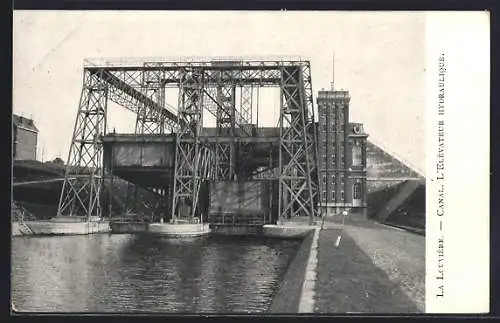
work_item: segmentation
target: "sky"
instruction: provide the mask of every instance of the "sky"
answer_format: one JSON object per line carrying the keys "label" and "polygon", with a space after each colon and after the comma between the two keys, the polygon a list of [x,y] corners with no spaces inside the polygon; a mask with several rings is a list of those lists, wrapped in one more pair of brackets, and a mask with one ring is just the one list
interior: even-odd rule
{"label": "sky", "polygon": [[[81,91],[84,59],[98,57],[121,58],[198,56],[208,58],[215,56],[299,56],[310,59],[314,97],[321,88],[329,88],[332,80],[332,55],[335,54],[335,88],[349,90],[351,95],[350,121],[363,123],[369,139],[422,173],[425,169],[425,13],[409,12],[321,12],[279,11],[201,12],[59,11],[15,11],[13,19],[13,112],[34,119],[39,130],[38,159],[50,160],[56,157],[67,158]],[[132,132],[136,117],[128,111],[110,104],[108,115],[109,126],[119,132]],[[265,105],[259,105],[259,125],[276,125],[278,111]]]}

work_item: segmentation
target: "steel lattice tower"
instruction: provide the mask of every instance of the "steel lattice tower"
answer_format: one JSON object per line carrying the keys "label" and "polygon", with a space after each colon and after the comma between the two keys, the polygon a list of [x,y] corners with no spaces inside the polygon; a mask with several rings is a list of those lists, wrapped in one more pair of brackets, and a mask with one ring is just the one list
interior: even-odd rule
{"label": "steel lattice tower", "polygon": [[179,107],[178,114],[179,118],[185,125],[179,129],[176,138],[175,169],[174,177],[173,194],[172,220],[183,213],[180,209],[181,205],[189,206],[187,213],[190,218],[195,216],[196,209],[201,178],[201,158],[199,138],[202,129],[203,115],[202,107],[203,105],[203,89],[202,74],[199,70],[193,69],[185,69],[180,73],[179,88],[180,92],[179,97]]}
{"label": "steel lattice tower", "polygon": [[[317,156],[315,141],[314,114],[312,107],[312,93],[310,73],[310,65],[300,66],[281,66],[280,98],[281,102],[280,121],[280,143],[279,160],[280,168],[280,193],[279,204],[280,216],[288,218],[299,215],[306,215],[311,217],[315,215],[315,203],[317,192],[318,177],[316,164]],[[317,180],[312,180],[314,175]]]}
{"label": "steel lattice tower", "polygon": [[108,87],[102,78],[102,73],[92,73],[86,70],[84,73],[83,86],[73,134],[65,173],[65,177],[60,198],[57,215],[74,215],[78,214],[89,217],[94,216],[101,217],[101,206],[100,199],[103,175],[102,160],[102,145],[100,141],[100,136],[105,134],[106,130],[107,102]]}

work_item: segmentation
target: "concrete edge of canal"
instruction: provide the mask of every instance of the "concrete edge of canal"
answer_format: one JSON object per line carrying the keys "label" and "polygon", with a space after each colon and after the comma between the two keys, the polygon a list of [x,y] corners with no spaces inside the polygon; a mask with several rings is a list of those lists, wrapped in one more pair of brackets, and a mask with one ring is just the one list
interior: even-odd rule
{"label": "concrete edge of canal", "polygon": [[289,265],[282,280],[279,288],[274,297],[268,312],[274,314],[291,314],[303,312],[307,312],[312,313],[314,308],[314,286],[316,274],[317,252],[319,232],[318,228],[311,228],[308,234],[305,236],[299,249]]}
{"label": "concrete edge of canal", "polygon": [[309,256],[307,260],[307,264],[304,278],[303,280],[301,297],[298,312],[301,313],[314,313],[314,306],[315,286],[317,277],[316,272],[318,261],[318,247],[319,233],[320,229],[315,228],[313,232],[312,241],[310,247]]}

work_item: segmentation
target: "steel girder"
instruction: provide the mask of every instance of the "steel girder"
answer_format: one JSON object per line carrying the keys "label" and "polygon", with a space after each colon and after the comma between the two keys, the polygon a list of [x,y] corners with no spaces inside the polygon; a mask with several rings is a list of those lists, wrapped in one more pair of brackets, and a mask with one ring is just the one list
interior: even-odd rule
{"label": "steel girder", "polygon": [[[168,130],[174,129],[179,123],[177,116],[171,107],[167,107],[164,102],[162,106],[157,100],[159,96],[151,98],[147,94],[148,90],[145,87],[145,80],[151,78],[151,74],[156,75],[160,72],[148,70],[147,74],[145,70],[120,70],[112,72],[106,69],[86,69],[84,70],[96,75],[106,82],[109,86],[109,92],[108,96],[109,100],[139,115],[150,116],[150,119],[157,120],[161,120],[165,122],[164,126]],[[150,92],[155,89],[154,87],[148,91]],[[147,78],[143,75],[148,74]]]}
{"label": "steel girder", "polygon": [[[164,72],[164,85],[176,87],[179,84],[183,70],[187,69],[198,70],[202,72],[204,80],[204,87],[215,87],[222,82],[225,84],[232,84],[238,87],[254,85],[256,87],[276,87],[280,81],[280,68],[283,66],[300,66],[309,64],[308,62],[300,61],[256,61],[254,62],[241,62],[241,64],[214,64],[214,62],[201,62],[189,63],[167,62],[156,62],[150,66],[141,65],[135,66],[109,67],[105,66],[99,67],[86,67],[92,71],[104,70],[113,75],[118,75],[123,73],[132,74],[135,72],[142,72],[150,70],[158,70]],[[140,82],[137,82],[133,87],[140,88]],[[220,73],[230,71],[232,73]]]}
{"label": "steel girder", "polygon": [[[101,208],[100,197],[103,176],[101,135],[105,135],[106,131],[107,102],[108,88],[101,75],[94,74],[85,70],[81,96],[66,168],[64,181],[57,212],[57,216],[66,215],[101,216]],[[75,181],[70,179],[76,177]]]}

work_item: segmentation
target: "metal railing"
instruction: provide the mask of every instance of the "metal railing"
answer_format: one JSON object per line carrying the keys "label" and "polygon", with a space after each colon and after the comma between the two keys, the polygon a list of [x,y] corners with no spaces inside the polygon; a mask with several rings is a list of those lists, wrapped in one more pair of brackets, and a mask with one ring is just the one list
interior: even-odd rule
{"label": "metal railing", "polygon": [[265,224],[265,220],[266,216],[265,214],[239,214],[229,213],[225,214],[221,213],[219,214],[210,214],[209,219],[210,224],[227,225],[261,225]]}
{"label": "metal railing", "polygon": [[147,63],[167,63],[171,62],[188,63],[201,63],[205,64],[218,63],[239,63],[243,64],[247,62],[277,62],[294,61],[303,62],[311,60],[307,57],[295,55],[270,55],[268,56],[188,56],[177,56],[155,57],[108,57],[84,58],[84,67],[121,67],[142,66]]}

